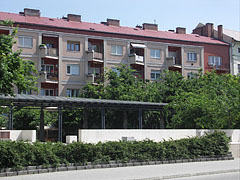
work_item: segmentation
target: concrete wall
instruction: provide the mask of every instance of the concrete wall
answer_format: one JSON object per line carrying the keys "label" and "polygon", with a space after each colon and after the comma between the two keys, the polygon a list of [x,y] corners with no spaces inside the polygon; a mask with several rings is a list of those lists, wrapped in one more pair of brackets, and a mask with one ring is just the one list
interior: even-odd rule
{"label": "concrete wall", "polygon": [[[175,140],[189,137],[200,136],[204,135],[205,132],[212,132],[215,130],[208,130],[186,129],[170,129],[158,130],[142,129],[144,130],[130,129],[123,130],[115,129],[109,129],[101,130],[103,129],[95,130],[86,130],[88,129],[81,130],[80,128],[79,133],[79,140],[80,142],[91,143],[98,143],[99,141],[103,142],[110,141],[117,141],[122,140],[123,137],[126,137],[130,139],[134,138],[135,140],[140,141],[145,139],[149,139],[158,142],[165,140],[173,139]],[[221,130],[224,131],[231,139],[230,150],[235,158],[240,158],[240,129],[236,129],[232,130]]]}
{"label": "concrete wall", "polygon": [[25,141],[36,142],[36,130],[0,130],[0,132],[10,132],[10,140],[15,141],[21,140]]}

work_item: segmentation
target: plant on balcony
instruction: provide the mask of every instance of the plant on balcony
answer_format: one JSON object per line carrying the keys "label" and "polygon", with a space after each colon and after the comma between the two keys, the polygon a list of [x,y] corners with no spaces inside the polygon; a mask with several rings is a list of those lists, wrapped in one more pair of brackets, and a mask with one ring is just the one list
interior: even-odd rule
{"label": "plant on balcony", "polygon": [[47,48],[46,44],[40,44],[39,47],[39,49],[46,49]]}

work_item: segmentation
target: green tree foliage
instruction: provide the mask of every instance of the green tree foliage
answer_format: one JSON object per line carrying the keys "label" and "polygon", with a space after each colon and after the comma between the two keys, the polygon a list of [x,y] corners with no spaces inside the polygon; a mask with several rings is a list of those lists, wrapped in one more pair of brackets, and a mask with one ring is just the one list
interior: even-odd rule
{"label": "green tree foliage", "polygon": [[[14,109],[13,112],[14,125],[14,129],[29,130],[38,130],[40,125],[40,109],[37,109],[33,107],[27,107],[29,108],[18,109]],[[50,126],[54,124],[57,120],[57,112],[50,112],[46,110],[44,110],[44,123],[46,126]]]}
{"label": "green tree foliage", "polygon": [[[183,77],[180,73],[171,71],[164,71],[159,81],[155,82],[144,82],[134,76],[134,70],[122,65],[118,68],[120,73],[118,74],[110,70],[106,75],[107,83],[99,86],[88,84],[84,89],[81,97],[96,98],[137,101],[156,102],[160,102],[169,103],[164,112],[144,112],[144,128],[160,128],[160,119],[164,118],[165,123],[167,128],[209,128],[213,129],[230,128],[240,128],[240,79],[239,77],[228,74],[219,75],[214,72],[207,72],[206,74],[198,73],[195,78],[187,79]],[[128,111],[128,116],[133,123],[136,118],[138,113],[132,114],[133,120]],[[118,122],[124,117],[118,115],[115,121]],[[114,112],[110,116],[115,117]]]}
{"label": "green tree foliage", "polygon": [[174,113],[169,113],[171,114],[169,119],[168,128],[201,128],[208,129],[235,128],[239,128],[240,120],[240,78],[229,74],[218,75],[213,72],[207,72],[206,74],[202,75],[195,79],[185,80],[183,82],[183,90],[180,94],[171,97],[173,101],[169,104],[168,108],[174,111]]}
{"label": "green tree foliage", "polygon": [[[33,62],[29,60],[24,60],[20,57],[21,51],[19,51],[13,52],[12,48],[15,43],[16,43],[14,39],[15,38],[17,33],[17,29],[15,28],[14,28],[11,34],[8,35],[0,34],[0,94],[9,95],[7,94],[13,95],[13,87],[15,86],[22,91],[23,90],[36,90],[35,84],[36,84],[37,77],[36,72],[37,72],[35,66]],[[0,22],[2,26],[3,25],[4,25],[12,27],[13,23],[9,21],[3,21],[5,22]]]}

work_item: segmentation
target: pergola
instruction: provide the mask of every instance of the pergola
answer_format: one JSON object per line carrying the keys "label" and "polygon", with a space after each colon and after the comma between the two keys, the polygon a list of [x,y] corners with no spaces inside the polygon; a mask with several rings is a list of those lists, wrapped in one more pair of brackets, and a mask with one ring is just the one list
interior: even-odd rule
{"label": "pergola", "polygon": [[142,110],[162,110],[166,103],[139,102],[137,101],[126,101],[114,100],[100,99],[78,98],[73,98],[57,96],[51,96],[29,95],[22,95],[18,94],[14,96],[8,96],[0,95],[0,106],[7,106],[10,108],[9,117],[9,124],[8,129],[11,130],[13,129],[13,107],[26,107],[33,106],[41,108],[40,119],[40,135],[39,137],[40,141],[44,141],[44,116],[43,109],[49,107],[56,107],[58,110],[58,118],[59,122],[58,127],[58,140],[62,142],[62,110],[66,108],[82,108],[97,109],[101,109],[101,128],[105,130],[105,109],[119,109],[134,110],[138,110],[138,117],[139,129],[142,129]]}

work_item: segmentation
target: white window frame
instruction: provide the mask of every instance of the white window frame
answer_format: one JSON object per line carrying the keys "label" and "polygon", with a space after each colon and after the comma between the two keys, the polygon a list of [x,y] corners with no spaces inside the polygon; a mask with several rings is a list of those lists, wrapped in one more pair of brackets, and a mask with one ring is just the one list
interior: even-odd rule
{"label": "white window frame", "polygon": [[208,65],[213,66],[221,66],[222,64],[222,58],[218,56],[208,56]]}
{"label": "white window frame", "polygon": [[[42,88],[41,91],[41,95],[44,96],[54,96],[54,91],[56,90],[52,89],[48,89]],[[50,92],[52,91],[52,95],[46,95],[46,91],[49,91],[49,94],[51,94]]]}
{"label": "white window frame", "polygon": [[80,94],[80,89],[70,89],[68,88],[66,92],[67,94],[66,93],[67,97],[78,97]]}
{"label": "white window frame", "polygon": [[[150,76],[152,81],[157,80],[159,80],[161,76],[162,71],[160,70],[151,70],[151,72]],[[157,74],[159,74],[159,77],[157,77]],[[154,77],[151,76],[154,75]]]}
{"label": "white window frame", "polygon": [[197,53],[195,52],[188,52],[187,55],[187,61],[190,62],[196,62],[197,60]]}
{"label": "white window frame", "polygon": [[112,67],[111,70],[116,73],[117,73],[117,76],[120,76],[120,71],[116,68],[118,67]]}
{"label": "white window frame", "polygon": [[30,90],[22,90],[21,92],[19,88],[18,90],[18,94],[31,95],[32,93],[32,91]]}
{"label": "white window frame", "polygon": [[[161,57],[161,50],[159,49],[150,49],[150,57],[153,59],[160,59]],[[159,56],[156,54],[158,54],[157,51],[159,51]],[[151,55],[155,54],[154,55],[154,56]]]}
{"label": "white window frame", "polygon": [[[72,52],[80,52],[80,42],[76,41],[67,41],[67,51]],[[79,48],[77,51],[76,46],[77,44],[79,47]],[[70,44],[70,48],[68,48],[69,46]]]}
{"label": "white window frame", "polygon": [[[111,45],[111,55],[113,55],[122,56],[123,54],[123,46],[121,45]],[[120,47],[121,50],[119,50]]]}
{"label": "white window frame", "polygon": [[[67,70],[66,68],[67,75],[79,75],[80,73],[80,65],[78,64],[67,64]],[[68,67],[70,67],[70,72],[68,72]],[[77,67],[78,71],[77,69],[78,72],[77,73],[75,72]]]}
{"label": "white window frame", "polygon": [[[50,64],[42,64],[41,66],[41,70],[44,71],[46,71],[48,74],[53,73],[54,73],[54,65]],[[50,68],[47,72],[47,67],[46,69],[47,65],[48,67],[52,67],[53,68],[53,72],[51,72]],[[49,71],[50,69],[50,73]]]}
{"label": "white window frame", "polygon": [[[19,37],[18,35],[18,47],[25,48],[33,48],[33,37],[29,36],[24,36],[20,35]],[[24,39],[30,39],[31,40],[31,44],[29,45],[25,44],[26,40]],[[21,40],[20,42],[20,38],[22,38],[22,44],[20,44]]]}

